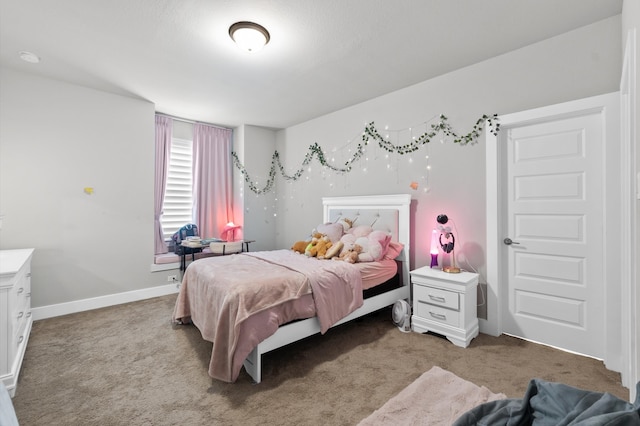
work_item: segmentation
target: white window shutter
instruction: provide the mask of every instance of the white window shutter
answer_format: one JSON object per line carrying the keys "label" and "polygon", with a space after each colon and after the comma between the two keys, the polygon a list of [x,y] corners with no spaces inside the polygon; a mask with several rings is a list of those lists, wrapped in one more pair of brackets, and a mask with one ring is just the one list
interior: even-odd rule
{"label": "white window shutter", "polygon": [[181,227],[189,223],[193,223],[193,204],[192,161],[193,146],[192,141],[176,138],[172,138],[169,163],[167,175],[167,181],[161,221],[165,240],[170,239],[173,234]]}

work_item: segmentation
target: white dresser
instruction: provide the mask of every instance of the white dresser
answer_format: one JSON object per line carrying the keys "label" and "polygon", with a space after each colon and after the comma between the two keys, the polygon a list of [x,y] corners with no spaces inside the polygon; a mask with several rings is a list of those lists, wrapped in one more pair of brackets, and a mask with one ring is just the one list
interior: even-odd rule
{"label": "white dresser", "polygon": [[31,307],[31,261],[34,249],[17,249],[15,250],[0,250],[0,378],[13,398],[15,394],[18,378],[32,324]]}
{"label": "white dresser", "polygon": [[441,270],[428,267],[423,267],[410,272],[413,294],[412,330],[419,333],[432,332],[445,336],[454,344],[461,347],[467,347],[472,339],[478,335],[479,329],[477,315],[477,296],[478,274],[466,272],[454,273],[448,273]]}

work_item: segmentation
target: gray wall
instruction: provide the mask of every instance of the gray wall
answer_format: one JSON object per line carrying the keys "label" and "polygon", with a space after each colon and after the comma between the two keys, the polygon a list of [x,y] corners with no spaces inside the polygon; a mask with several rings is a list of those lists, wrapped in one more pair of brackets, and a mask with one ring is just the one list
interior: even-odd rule
{"label": "gray wall", "polygon": [[[448,116],[450,124],[460,133],[468,133],[477,119],[484,114],[505,114],[618,90],[621,68],[620,15],[448,74],[281,131],[278,136],[278,148],[285,156],[289,169],[300,163],[310,143],[318,142],[326,152],[343,151],[346,144],[354,149],[366,122],[374,121],[381,131],[387,126],[391,129],[415,128],[418,134],[425,131],[419,124],[442,113]],[[352,172],[345,175],[327,173],[314,161],[311,173],[293,185],[281,186],[279,191],[277,246],[284,247],[308,233],[321,219],[321,196],[361,194],[411,193],[415,206],[415,222],[413,226],[412,268],[428,264],[430,233],[438,213],[445,213],[455,220],[457,228],[458,257],[466,268],[479,270],[484,276],[486,262],[485,171],[485,147],[482,140],[476,145],[460,146],[448,141],[435,141],[411,155],[391,154],[388,160],[383,150],[374,147],[368,148],[369,163],[365,173],[357,163]],[[413,180],[421,185],[414,191],[409,186]],[[427,174],[427,160],[431,168]]]}
{"label": "gray wall", "polygon": [[[272,249],[275,237],[276,227],[276,218],[274,210],[277,187],[275,183],[270,191],[259,195],[251,191],[246,183],[243,175],[236,169],[234,173],[234,185],[238,211],[242,214],[242,235],[245,240],[253,240],[249,247],[251,251]],[[246,170],[250,171],[251,180],[258,183],[257,188],[261,190],[265,188],[271,165],[271,159],[275,149],[276,131],[256,126],[244,125],[234,130],[234,149]]]}
{"label": "gray wall", "polygon": [[[134,290],[168,283],[149,272],[153,254],[154,104],[147,102],[105,93],[65,83],[0,68],[0,214],[4,215],[0,232],[0,249],[35,247],[32,268],[32,306],[36,307]],[[84,187],[94,187],[93,195],[84,194]]]}
{"label": "gray wall", "polygon": [[[4,215],[0,237],[0,249],[35,247],[33,269],[33,305],[38,307],[165,285],[167,272],[149,272],[153,257],[153,211],[154,105],[146,101],[118,96],[0,68],[0,215]],[[317,142],[326,150],[344,148],[348,139],[358,140],[365,123],[373,120],[382,129],[386,124],[393,128],[412,127],[440,113],[448,114],[450,123],[461,133],[468,132],[473,122],[484,113],[507,113],[617,90],[620,74],[620,17],[616,17],[364,103],[276,132],[251,126],[234,129],[235,143],[242,144],[242,157],[250,173],[267,178],[273,149],[278,148],[288,173],[296,172],[310,144]],[[395,170],[387,173],[384,152],[371,156],[367,174],[360,170],[341,177],[322,172],[316,161],[299,182],[277,181],[277,192],[259,198],[238,183],[246,238],[257,239],[257,249],[285,248],[311,231],[321,220],[321,196],[359,194],[411,193],[415,201],[413,268],[426,264],[430,231],[436,214],[445,212],[455,219],[464,258],[482,273],[485,265],[484,144],[464,147],[435,143],[428,147],[432,169],[424,180],[425,162],[422,149],[410,165],[406,156],[391,160]],[[408,187],[413,179],[421,185],[416,192]],[[94,195],[83,194],[83,187],[95,187]]]}

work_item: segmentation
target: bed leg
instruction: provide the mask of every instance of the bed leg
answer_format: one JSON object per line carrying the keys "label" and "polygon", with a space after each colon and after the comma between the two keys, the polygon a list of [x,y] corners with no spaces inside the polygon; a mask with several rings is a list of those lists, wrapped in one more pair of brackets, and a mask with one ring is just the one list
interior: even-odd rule
{"label": "bed leg", "polygon": [[261,383],[261,355],[257,347],[248,355],[243,364],[247,372],[253,379],[255,383]]}

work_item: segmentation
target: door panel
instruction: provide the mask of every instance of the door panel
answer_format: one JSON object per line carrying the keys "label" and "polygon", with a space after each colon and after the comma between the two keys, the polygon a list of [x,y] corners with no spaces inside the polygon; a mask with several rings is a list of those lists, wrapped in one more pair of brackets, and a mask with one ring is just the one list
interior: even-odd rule
{"label": "door panel", "polygon": [[506,333],[600,358],[604,356],[604,293],[603,270],[601,263],[603,236],[603,195],[602,191],[603,153],[602,118],[598,113],[574,117],[550,118],[543,122],[509,128],[505,142],[507,146],[507,236],[516,243],[508,246],[507,288],[503,311],[503,329]]}
{"label": "door panel", "polygon": [[545,240],[550,241],[555,240],[569,242],[584,242],[584,220],[583,216],[575,215],[561,215],[553,214],[537,215],[531,214],[525,215],[521,214],[514,217],[516,234],[523,238]]}
{"label": "door panel", "polygon": [[516,310],[517,314],[524,317],[526,316],[539,321],[547,321],[552,325],[565,327],[573,325],[580,328],[584,328],[584,302],[579,300],[574,300],[566,298],[560,298],[541,294],[522,292],[518,291],[516,294]]}

